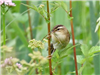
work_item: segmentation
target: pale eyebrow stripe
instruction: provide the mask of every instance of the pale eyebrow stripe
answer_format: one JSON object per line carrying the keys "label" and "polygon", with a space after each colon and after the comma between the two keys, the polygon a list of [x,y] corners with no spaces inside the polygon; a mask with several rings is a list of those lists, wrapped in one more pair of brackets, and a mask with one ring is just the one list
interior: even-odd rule
{"label": "pale eyebrow stripe", "polygon": [[59,27],[56,29],[60,28],[64,28],[62,27]]}

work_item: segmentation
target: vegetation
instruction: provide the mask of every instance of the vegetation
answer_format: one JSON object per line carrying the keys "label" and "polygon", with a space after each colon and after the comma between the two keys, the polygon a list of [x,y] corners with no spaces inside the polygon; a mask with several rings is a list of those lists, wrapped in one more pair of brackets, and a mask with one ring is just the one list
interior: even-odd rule
{"label": "vegetation", "polygon": [[[1,50],[1,75],[100,75],[100,47],[100,1],[49,1],[31,1],[25,0],[27,1],[14,1],[8,0],[8,2],[5,0],[3,2],[0,0],[1,12],[1,32],[0,30],[1,36],[0,42],[1,46],[0,48]],[[62,50],[56,50],[51,57],[50,49],[50,31],[54,26],[59,24],[63,24],[61,25],[67,26],[66,27],[70,33],[70,41],[66,48]],[[47,39],[47,35],[48,37],[49,39]]]}

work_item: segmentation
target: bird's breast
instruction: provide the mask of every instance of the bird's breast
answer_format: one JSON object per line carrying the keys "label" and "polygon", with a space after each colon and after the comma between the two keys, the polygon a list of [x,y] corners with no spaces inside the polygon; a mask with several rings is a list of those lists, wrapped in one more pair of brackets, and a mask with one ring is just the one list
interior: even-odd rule
{"label": "bird's breast", "polygon": [[61,49],[65,48],[68,43],[66,39],[66,36],[64,35],[57,35],[51,34],[52,38],[51,36],[52,40],[52,42],[55,49]]}

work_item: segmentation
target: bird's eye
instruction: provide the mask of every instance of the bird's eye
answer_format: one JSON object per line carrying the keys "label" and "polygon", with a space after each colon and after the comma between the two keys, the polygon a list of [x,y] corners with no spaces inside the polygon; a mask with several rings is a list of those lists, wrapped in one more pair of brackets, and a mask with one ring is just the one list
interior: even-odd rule
{"label": "bird's eye", "polygon": [[61,29],[56,29],[59,30]]}

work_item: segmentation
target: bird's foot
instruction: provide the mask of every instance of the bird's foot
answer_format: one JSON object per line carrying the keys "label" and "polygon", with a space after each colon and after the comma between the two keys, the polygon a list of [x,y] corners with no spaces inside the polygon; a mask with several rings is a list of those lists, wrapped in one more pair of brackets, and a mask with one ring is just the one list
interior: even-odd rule
{"label": "bird's foot", "polygon": [[47,58],[47,59],[51,59],[52,57],[52,55],[48,55]]}

